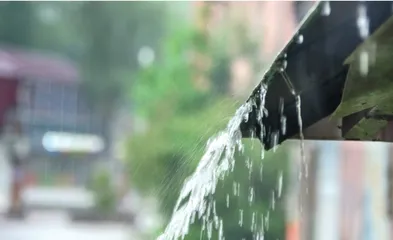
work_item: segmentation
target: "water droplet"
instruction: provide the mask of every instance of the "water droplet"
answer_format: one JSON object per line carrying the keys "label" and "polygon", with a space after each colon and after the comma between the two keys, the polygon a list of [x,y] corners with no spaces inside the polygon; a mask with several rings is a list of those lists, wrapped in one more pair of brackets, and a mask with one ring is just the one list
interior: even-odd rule
{"label": "water droplet", "polygon": [[248,156],[246,160],[246,165],[247,169],[250,169],[250,164],[251,166],[250,159]]}
{"label": "water droplet", "polygon": [[287,119],[285,115],[282,115],[280,118],[281,130],[281,134],[283,135],[287,134],[286,133]]}
{"label": "water droplet", "polygon": [[219,240],[223,240],[224,236],[223,227],[223,220],[220,220],[220,222],[218,234],[218,238]]}
{"label": "water droplet", "polygon": [[280,198],[282,193],[283,177],[283,173],[284,172],[280,171],[278,177],[278,188],[277,186],[278,197]]}
{"label": "water droplet", "polygon": [[285,135],[286,131],[286,118],[284,114],[284,99],[282,98],[280,98],[279,105],[280,122],[282,136],[283,135]]}
{"label": "water droplet", "polygon": [[251,231],[254,231],[255,227],[255,221],[256,223],[255,216],[256,218],[255,214],[256,216],[255,212],[252,213],[251,226]]}
{"label": "water droplet", "polygon": [[200,231],[200,239],[202,239],[203,234],[206,228],[205,225],[205,223],[203,223]]}
{"label": "water droplet", "polygon": [[359,31],[360,36],[362,39],[366,39],[369,35],[369,19],[367,15],[367,9],[365,4],[364,3],[360,3],[358,7],[358,11],[357,24]]}
{"label": "water droplet", "polygon": [[253,165],[253,160],[252,162],[250,158],[247,158],[246,163],[246,165],[248,169],[248,179],[251,180]]}
{"label": "water droplet", "polygon": [[214,227],[217,231],[219,227],[219,217],[218,216],[214,216],[213,220],[214,222]]}
{"label": "water droplet", "polygon": [[260,179],[262,183],[263,175],[263,165],[261,162],[260,173]]}
{"label": "water droplet", "polygon": [[[265,102],[266,95],[267,91],[267,87],[263,84],[261,84],[260,89],[259,99],[260,101],[259,111],[258,112],[257,119],[261,127],[261,129],[263,129],[263,125],[262,120],[265,115],[266,115]],[[261,131],[260,135],[260,139],[264,139],[264,131]]]}
{"label": "water droplet", "polygon": [[302,34],[299,34],[296,39],[296,41],[298,44],[302,44],[304,42],[304,38]]}
{"label": "water droplet", "polygon": [[359,60],[359,65],[360,63],[359,69],[361,76],[367,76],[369,69],[369,55],[367,51],[363,51],[360,53]]}
{"label": "water droplet", "polygon": [[273,133],[272,131],[271,138],[273,148],[273,152],[275,152],[277,150],[279,137],[279,133],[278,131],[274,131]]}
{"label": "water droplet", "polygon": [[226,207],[229,208],[230,201],[229,194],[227,194],[226,197]]}
{"label": "water droplet", "polygon": [[271,205],[273,211],[275,208],[275,193],[273,190],[272,192]]}
{"label": "water droplet", "polygon": [[218,227],[218,222],[219,224],[218,220],[219,220],[217,215],[216,208],[216,201],[214,201],[213,204],[213,218],[216,230]]}
{"label": "water droplet", "polygon": [[265,217],[265,222],[264,220],[266,230],[270,229],[269,228],[269,211],[268,211]]}
{"label": "water droplet", "polygon": [[249,191],[249,195],[248,199],[249,205],[251,205],[254,199],[254,188],[252,187],[250,187]]}
{"label": "water droplet", "polygon": [[237,183],[235,182],[233,182],[233,195],[236,196],[237,196]]}
{"label": "water droplet", "polygon": [[323,3],[322,10],[321,12],[322,16],[329,16],[331,13],[331,8],[330,3],[331,2],[327,1]]}
{"label": "water droplet", "polygon": [[208,239],[210,240],[212,238],[213,226],[213,222],[211,221],[209,221],[207,225],[207,231]]}
{"label": "water droplet", "polygon": [[241,209],[239,209],[239,226],[241,226],[242,228],[243,224],[243,210]]}
{"label": "water droplet", "polygon": [[[306,174],[305,176],[307,179],[308,175],[307,164],[305,158],[304,147],[304,143],[303,126],[301,112],[301,99],[300,95],[296,95],[295,99],[296,101],[296,107],[298,120],[299,132],[300,139],[301,157],[302,162],[304,165],[306,170]],[[300,170],[299,172],[300,178],[302,177],[302,174]]]}
{"label": "water droplet", "polygon": [[209,220],[211,212],[212,208],[212,205],[210,201],[209,201],[207,210],[206,215],[206,216]]}
{"label": "water droplet", "polygon": [[264,214],[261,214],[261,223],[260,228],[261,226],[261,230],[262,234],[264,231],[264,227],[265,223],[264,225],[265,219],[263,215]]}
{"label": "water droplet", "polygon": [[280,96],[279,103],[279,113],[282,114],[283,114],[284,110],[284,99],[281,97]]}
{"label": "water droplet", "polygon": [[280,72],[284,72],[286,70],[287,66],[287,60],[283,60],[280,68]]}

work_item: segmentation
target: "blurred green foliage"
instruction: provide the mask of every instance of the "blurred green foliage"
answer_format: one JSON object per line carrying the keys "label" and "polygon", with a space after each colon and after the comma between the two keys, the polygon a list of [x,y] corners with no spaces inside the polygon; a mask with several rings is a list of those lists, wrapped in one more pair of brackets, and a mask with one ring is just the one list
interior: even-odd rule
{"label": "blurred green foliage", "polygon": [[94,172],[92,177],[90,181],[89,189],[93,192],[95,201],[95,206],[100,213],[106,214],[110,214],[115,210],[117,202],[116,201],[116,193],[112,183],[111,177],[109,171],[104,169],[99,169]]}

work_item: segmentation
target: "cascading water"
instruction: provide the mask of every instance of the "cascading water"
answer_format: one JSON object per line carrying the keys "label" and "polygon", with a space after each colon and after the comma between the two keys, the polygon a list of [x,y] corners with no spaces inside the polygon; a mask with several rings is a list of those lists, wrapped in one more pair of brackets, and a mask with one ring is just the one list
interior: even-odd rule
{"label": "cascading water", "polygon": [[[160,235],[157,240],[172,240],[183,239],[189,231],[190,225],[194,222],[196,217],[202,221],[202,233],[206,231],[208,239],[212,239],[212,234],[213,228],[218,230],[219,240],[224,240],[223,231],[223,220],[218,217],[215,208],[215,202],[210,198],[215,192],[218,181],[234,170],[235,163],[234,154],[236,150],[243,151],[242,137],[240,130],[240,124],[244,121],[248,121],[249,114],[257,105],[255,101],[250,100],[239,108],[234,116],[229,122],[226,129],[208,141],[205,153],[202,158],[196,170],[185,182],[179,196],[171,219],[163,234]],[[266,214],[262,216],[261,229],[257,230],[257,222],[253,213],[251,228],[254,233],[253,240],[264,240],[264,231],[269,229],[269,220],[270,210],[274,211],[276,198],[280,198],[282,193],[283,174],[280,172],[278,178],[277,195],[273,189],[271,196],[271,202],[270,207]],[[295,98],[298,117],[301,147],[301,154],[307,177],[307,169],[304,157],[304,145],[303,140],[300,96],[296,92],[285,72],[285,68],[283,67],[279,69],[288,85],[289,89]],[[261,84],[259,91],[259,109],[257,113],[257,120],[260,124],[260,139],[264,139],[266,130],[262,123],[262,119],[269,114],[264,106],[267,90],[266,84]],[[281,115],[281,127],[280,132],[285,135],[286,129],[286,118],[283,114],[283,109],[280,109]],[[274,152],[278,143],[279,132],[273,132],[270,137],[273,142],[273,150]],[[252,205],[255,193],[254,188],[250,187],[248,191],[248,201],[250,206]],[[233,196],[240,196],[240,184],[234,181],[233,186]],[[239,209],[239,225],[243,227],[244,217],[243,209]],[[252,166],[252,161],[247,158],[246,165],[249,171],[249,179],[251,178]],[[263,164],[261,161],[260,176],[262,182]],[[229,193],[226,197],[226,205],[229,209]],[[262,147],[261,158],[264,159],[264,147]],[[283,103],[279,106],[283,107]]]}
{"label": "cascading water", "polygon": [[[203,221],[203,229],[206,228],[208,233],[208,238],[210,239],[213,226],[222,228],[222,221],[217,215],[215,211],[214,202],[206,198],[215,193],[217,183],[219,179],[223,179],[225,175],[234,169],[235,160],[234,154],[237,147],[241,152],[243,146],[241,140],[240,124],[245,120],[246,122],[254,104],[250,101],[243,105],[237,110],[235,115],[229,122],[225,130],[209,140],[207,146],[206,151],[194,173],[186,180],[182,188],[171,219],[164,233],[157,240],[174,240],[185,237],[189,230],[189,226],[196,216]],[[234,191],[239,192],[238,185],[234,187]]]}
{"label": "cascading water", "polygon": [[[300,94],[296,92],[295,88],[292,83],[285,71],[285,66],[284,66],[279,69],[279,70],[283,78],[286,83],[288,88],[292,95],[295,99],[296,106],[297,118],[299,129],[300,146],[301,156],[301,161],[303,165],[304,169],[304,175],[307,179],[308,175],[308,166],[305,158],[304,145],[304,141],[303,126],[301,112],[301,99]],[[303,171],[301,167],[299,173],[299,180],[301,179],[303,175]],[[283,122],[280,123],[283,124]]]}
{"label": "cascading water", "polygon": [[[229,122],[226,129],[208,141],[205,153],[200,161],[196,170],[185,182],[179,196],[171,219],[163,234],[158,237],[158,240],[172,240],[181,239],[185,237],[189,231],[189,226],[194,222],[196,217],[202,221],[202,232],[206,231],[209,240],[211,239],[213,227],[219,231],[219,240],[223,240],[224,236],[222,235],[223,221],[217,215],[215,208],[215,202],[210,198],[215,192],[218,181],[234,170],[235,161],[234,156],[236,149],[242,152],[243,148],[240,124],[244,121],[248,121],[249,114],[256,105],[255,101],[248,101],[237,110],[235,115]],[[267,89],[266,85],[262,84],[260,90],[259,98],[260,104],[257,116],[260,124],[263,116],[267,115],[267,111],[264,107]],[[252,226],[256,233],[254,239],[259,240],[263,240],[263,229],[257,232],[256,217],[254,212]],[[240,196],[240,183],[234,181],[233,186],[233,196]],[[249,206],[253,203],[255,191],[251,186],[248,190],[249,194],[248,198]],[[242,209],[239,209],[239,226],[243,225],[244,214]],[[252,162],[249,158],[247,162],[247,167],[249,171],[249,179],[251,178]],[[267,229],[269,212],[266,213],[264,221]],[[262,139],[265,133],[265,129],[261,124],[261,139]],[[281,175],[279,186],[279,195],[281,195],[282,179]],[[274,208],[275,197],[273,192],[271,208]],[[226,204],[229,208],[229,193],[226,197]],[[265,153],[262,150],[262,159]],[[261,166],[261,176],[262,174],[262,164]]]}

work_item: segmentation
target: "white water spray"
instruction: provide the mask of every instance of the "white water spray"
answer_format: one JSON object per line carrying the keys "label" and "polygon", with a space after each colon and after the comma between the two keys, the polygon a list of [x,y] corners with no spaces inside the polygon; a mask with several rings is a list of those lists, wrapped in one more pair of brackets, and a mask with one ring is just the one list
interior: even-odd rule
{"label": "white water spray", "polygon": [[242,144],[241,139],[240,124],[244,121],[248,121],[248,116],[252,109],[253,103],[250,101],[241,106],[236,112],[235,116],[231,119],[226,129],[215,137],[208,141],[206,151],[194,173],[186,180],[181,190],[171,219],[163,234],[158,237],[158,240],[175,240],[185,237],[189,231],[189,227],[193,215],[197,214],[199,219],[206,215],[207,230],[209,240],[211,237],[212,226],[213,222],[209,218],[211,211],[211,202],[208,202],[207,197],[214,194],[218,180],[224,178],[226,173],[231,169],[235,162],[234,155],[236,147],[241,148]]}

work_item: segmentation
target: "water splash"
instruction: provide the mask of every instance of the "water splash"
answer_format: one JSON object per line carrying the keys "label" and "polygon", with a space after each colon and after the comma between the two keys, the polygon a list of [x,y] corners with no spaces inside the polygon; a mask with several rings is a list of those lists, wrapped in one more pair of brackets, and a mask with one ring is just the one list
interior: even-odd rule
{"label": "water splash", "polygon": [[[201,237],[203,233],[207,232],[207,238],[211,240],[214,229],[218,230],[218,239],[224,240],[223,231],[223,220],[217,216],[215,202],[212,202],[210,198],[215,192],[218,180],[224,179],[227,174],[234,171],[235,162],[234,155],[236,150],[243,152],[244,148],[241,141],[240,123],[244,121],[248,121],[249,114],[256,105],[255,101],[249,101],[238,109],[235,115],[230,121],[226,129],[209,140],[207,144],[205,153],[199,163],[195,171],[185,182],[182,188],[171,218],[169,223],[164,232],[156,240],[172,240],[183,239],[189,231],[190,224],[194,222],[196,217],[202,220]],[[257,114],[257,118],[261,127],[260,138],[264,139],[266,130],[262,123],[262,119],[269,114],[264,106],[268,86],[261,84],[259,95],[260,105]],[[262,218],[260,229],[257,229],[255,217],[255,213],[253,213],[252,226],[254,233],[254,239],[264,239],[264,231],[269,229],[269,220],[270,208]],[[291,92],[295,97],[298,117],[302,154],[304,157],[301,113],[301,100],[299,95],[296,95],[295,89],[292,86]],[[240,183],[233,182],[233,194],[240,197]],[[277,194],[280,198],[282,189],[282,172],[280,172],[278,181]],[[250,204],[254,201],[255,193],[252,187],[249,190],[249,195],[248,199]],[[281,124],[285,126],[281,128],[281,132],[285,134],[286,130],[286,119],[282,113]],[[273,141],[273,145],[277,146],[279,131],[270,136]],[[243,209],[239,209],[239,225],[243,227]],[[275,190],[272,194],[271,210],[275,209]],[[253,162],[248,159],[247,166],[250,171]],[[229,208],[229,194],[227,194],[226,199],[227,208]],[[264,145],[262,148],[262,159],[264,156]],[[262,162],[261,164],[261,180],[262,178]]]}
{"label": "water splash", "polygon": [[207,205],[211,206],[210,202],[205,198],[215,193],[216,187],[218,180],[223,178],[227,172],[231,169],[235,162],[234,155],[236,147],[241,148],[242,144],[241,139],[240,124],[244,121],[248,121],[249,114],[252,110],[254,103],[250,101],[243,105],[237,110],[235,115],[229,122],[226,129],[213,138],[208,141],[205,153],[199,163],[195,171],[185,182],[181,190],[170,221],[164,232],[156,239],[161,240],[176,240],[180,238],[184,238],[188,233],[192,218],[196,212],[199,219],[206,214],[207,232],[210,240],[212,227],[213,222],[209,220],[210,212]]}

